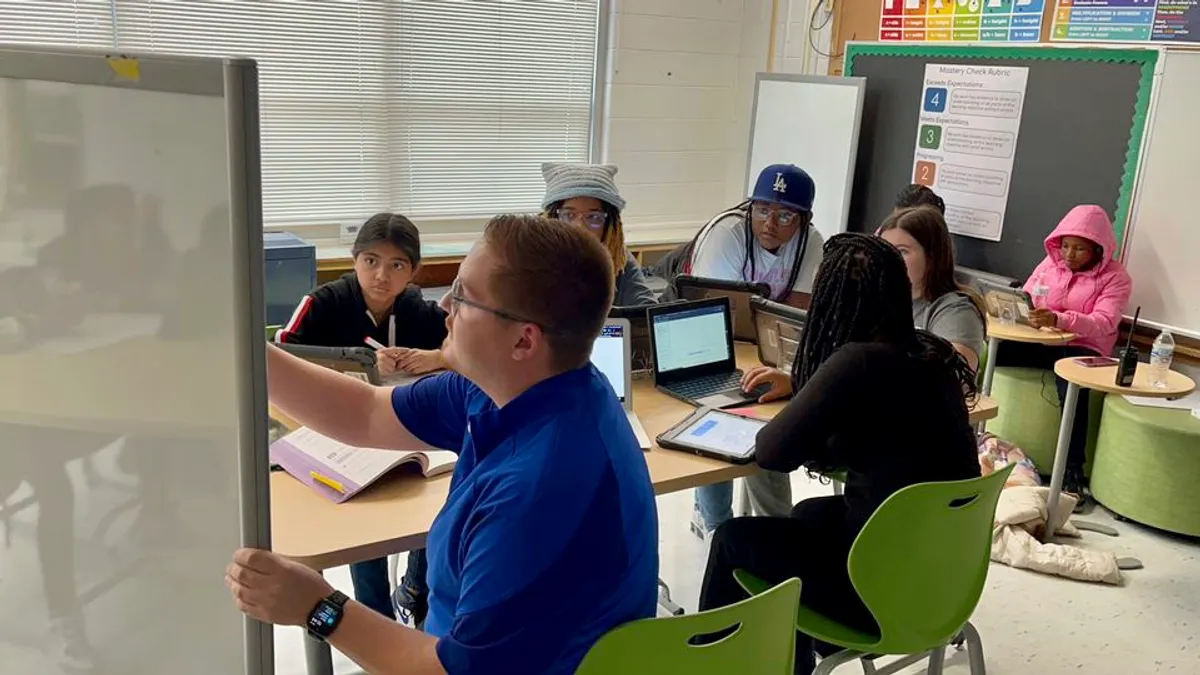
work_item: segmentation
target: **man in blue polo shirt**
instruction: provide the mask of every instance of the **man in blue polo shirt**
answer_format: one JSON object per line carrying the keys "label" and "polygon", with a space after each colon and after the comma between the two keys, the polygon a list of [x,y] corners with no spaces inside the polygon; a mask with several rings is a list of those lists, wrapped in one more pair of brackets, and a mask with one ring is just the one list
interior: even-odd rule
{"label": "man in blue polo shirt", "polygon": [[430,607],[424,634],[389,620],[338,593],[317,573],[269,552],[245,549],[236,553],[225,578],[240,609],[256,619],[286,625],[304,625],[372,673],[385,675],[451,673],[572,673],[592,644],[610,628],[655,613],[657,566],[657,515],[645,461],[624,413],[609,384],[589,362],[591,345],[602,327],[613,294],[613,273],[607,252],[587,232],[533,216],[499,216],[490,222],[479,245],[468,255],[443,305],[450,315],[443,357],[454,370],[389,392],[269,349],[269,391],[275,405],[305,425],[354,446],[398,449],[449,448],[460,450],[447,501],[428,536]]}

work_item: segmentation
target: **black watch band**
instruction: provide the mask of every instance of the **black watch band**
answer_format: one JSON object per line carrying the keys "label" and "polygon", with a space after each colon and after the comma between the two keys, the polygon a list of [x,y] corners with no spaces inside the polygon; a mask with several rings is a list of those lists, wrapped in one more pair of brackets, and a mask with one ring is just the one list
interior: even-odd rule
{"label": "black watch band", "polygon": [[318,640],[325,641],[332,635],[342,620],[345,604],[349,599],[344,593],[335,590],[331,595],[319,601],[309,614],[306,621],[306,628],[309,635]]}

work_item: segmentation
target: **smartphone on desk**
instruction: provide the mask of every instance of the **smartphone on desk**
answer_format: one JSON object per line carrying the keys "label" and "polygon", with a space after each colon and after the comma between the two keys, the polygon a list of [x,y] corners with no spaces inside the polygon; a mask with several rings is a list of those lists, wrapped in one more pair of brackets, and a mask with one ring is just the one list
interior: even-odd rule
{"label": "smartphone on desk", "polygon": [[1077,357],[1075,360],[1079,365],[1090,368],[1097,367],[1117,366],[1118,362],[1117,358],[1096,356],[1094,357]]}

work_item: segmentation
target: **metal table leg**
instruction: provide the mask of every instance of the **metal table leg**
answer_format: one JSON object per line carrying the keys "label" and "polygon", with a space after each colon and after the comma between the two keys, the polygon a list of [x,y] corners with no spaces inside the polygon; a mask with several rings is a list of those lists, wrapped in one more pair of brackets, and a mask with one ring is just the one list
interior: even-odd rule
{"label": "metal table leg", "polygon": [[1075,382],[1069,382],[1063,406],[1059,432],[1056,447],[1047,502],[1047,517],[1046,530],[1043,537],[1044,541],[1049,541],[1061,525],[1054,518],[1060,497],[1068,457],[1069,447],[1080,387]]}
{"label": "metal table leg", "polygon": [[307,669],[308,675],[334,675],[331,649],[328,644],[306,635],[304,639]]}
{"label": "metal table leg", "polygon": [[[998,347],[1000,341],[997,337],[988,337],[988,349],[981,392],[985,396],[990,396],[996,367]],[[976,426],[976,433],[981,434],[986,430],[986,421],[981,421]]]}
{"label": "metal table leg", "polygon": [[[1047,505],[1048,518],[1056,512],[1061,493],[1069,451],[1072,430],[1077,408],[1080,385],[1069,381],[1064,402],[1052,473]],[[1087,521],[1072,520],[1072,524],[1081,530],[1095,532],[1111,536],[1118,536],[1118,531],[1112,527]],[[1048,541],[1061,525],[1056,522],[1048,522],[1044,539]]]}
{"label": "metal table leg", "polygon": [[988,344],[987,363],[986,361],[982,389],[982,394],[986,396],[990,395],[996,366],[996,357],[1000,340],[995,337],[988,337]]}

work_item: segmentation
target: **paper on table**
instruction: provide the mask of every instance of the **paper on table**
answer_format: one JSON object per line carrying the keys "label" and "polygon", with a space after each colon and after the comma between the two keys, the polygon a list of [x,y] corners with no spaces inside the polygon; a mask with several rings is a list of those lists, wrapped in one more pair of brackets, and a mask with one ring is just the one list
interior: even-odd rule
{"label": "paper on table", "polygon": [[1126,395],[1123,397],[1130,403],[1137,406],[1147,407],[1190,410],[1200,410],[1200,389],[1188,395],[1181,398],[1171,400],[1163,398]]}
{"label": "paper on table", "polygon": [[358,448],[347,445],[324,436],[306,427],[302,427],[288,435],[286,439],[295,449],[321,463],[334,468],[337,473],[357,485],[366,485],[413,452]]}

